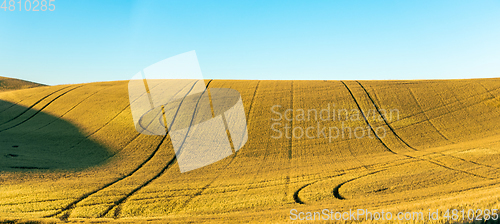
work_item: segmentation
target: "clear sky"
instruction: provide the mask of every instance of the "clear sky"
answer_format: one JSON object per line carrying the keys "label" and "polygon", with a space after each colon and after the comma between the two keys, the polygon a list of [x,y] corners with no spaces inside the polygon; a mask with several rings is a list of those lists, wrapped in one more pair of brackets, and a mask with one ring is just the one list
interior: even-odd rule
{"label": "clear sky", "polygon": [[82,83],[100,81],[127,80],[143,68],[166,58],[192,50],[196,51],[204,78],[237,79],[432,79],[500,77],[500,1],[474,1],[468,0],[434,1],[269,1],[202,1],[178,0],[174,1],[76,0],[55,0],[56,11],[37,12],[0,9],[0,76],[14,77],[49,84]]}

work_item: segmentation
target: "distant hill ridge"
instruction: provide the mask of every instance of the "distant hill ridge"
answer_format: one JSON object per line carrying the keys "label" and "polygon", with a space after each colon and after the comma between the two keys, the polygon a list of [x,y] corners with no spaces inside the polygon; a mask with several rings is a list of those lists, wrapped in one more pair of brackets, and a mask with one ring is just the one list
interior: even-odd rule
{"label": "distant hill ridge", "polygon": [[46,85],[28,81],[12,78],[4,77],[0,76],[0,92],[13,90],[24,89],[42,86],[46,86]]}

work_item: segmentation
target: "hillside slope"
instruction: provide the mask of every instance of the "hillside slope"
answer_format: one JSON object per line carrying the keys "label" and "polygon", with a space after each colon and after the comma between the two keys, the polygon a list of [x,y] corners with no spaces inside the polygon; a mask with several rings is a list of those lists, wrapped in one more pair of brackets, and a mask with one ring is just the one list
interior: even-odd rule
{"label": "hillside slope", "polygon": [[22,89],[31,88],[35,87],[44,86],[43,84],[36,83],[28,81],[17,79],[4,77],[0,76],[0,92],[5,91],[15,90]]}
{"label": "hillside slope", "polygon": [[[248,143],[235,154],[208,166],[185,173],[180,173],[169,136],[142,135],[135,130],[129,105],[126,81],[42,87],[0,93],[0,218],[59,218],[63,220],[77,218],[156,218],[182,222],[190,221],[253,220],[284,222],[290,220],[290,209],[317,211],[326,208],[344,211],[357,208],[390,211],[409,211],[452,208],[499,208],[500,202],[500,79],[478,79],[474,80],[406,81],[264,81],[206,80],[207,88],[231,88],[239,91],[243,100],[248,127]],[[343,135],[329,135],[329,130],[335,131],[346,129]],[[320,116],[322,109],[331,113],[329,119]],[[293,130],[287,136],[285,126]]]}

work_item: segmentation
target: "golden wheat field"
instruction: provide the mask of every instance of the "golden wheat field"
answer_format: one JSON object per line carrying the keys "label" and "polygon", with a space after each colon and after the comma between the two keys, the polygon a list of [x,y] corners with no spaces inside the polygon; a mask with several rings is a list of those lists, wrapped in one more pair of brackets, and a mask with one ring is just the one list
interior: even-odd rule
{"label": "golden wheat field", "polygon": [[20,89],[31,88],[35,87],[44,86],[43,84],[40,84],[22,80],[18,79],[11,78],[5,77],[0,76],[0,92],[5,91]]}
{"label": "golden wheat field", "polygon": [[[240,93],[244,104],[249,140],[238,152],[213,164],[185,173],[180,172],[169,136],[140,135],[135,129],[129,104],[127,81],[106,82],[70,85],[46,86],[0,92],[0,222],[126,222],[228,222],[268,222],[272,223],[299,222],[299,218],[317,218],[315,213],[326,209],[341,213],[359,209],[374,212],[414,214],[422,211],[424,219],[405,221],[419,223],[448,223],[473,221],[449,218],[445,213],[455,209],[461,219],[461,210],[478,215],[493,217],[493,209],[500,209],[500,79],[473,79],[465,80],[379,81],[272,81],[242,80],[204,80],[208,88],[232,88]],[[356,221],[379,223],[402,222],[391,220],[370,220],[362,217]],[[427,213],[439,211],[438,220],[429,220]],[[322,222],[344,222],[333,219]]]}

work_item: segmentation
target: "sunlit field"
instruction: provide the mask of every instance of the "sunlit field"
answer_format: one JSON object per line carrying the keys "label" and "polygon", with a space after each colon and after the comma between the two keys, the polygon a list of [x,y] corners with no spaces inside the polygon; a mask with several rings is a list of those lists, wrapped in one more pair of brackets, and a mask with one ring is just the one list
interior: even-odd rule
{"label": "sunlit field", "polygon": [[[277,223],[299,221],[298,213],[317,212],[327,209],[337,212],[362,209],[374,212],[409,213],[423,212],[425,220],[417,219],[417,223],[473,222],[467,219],[467,212],[481,210],[484,219],[486,210],[500,209],[500,79],[473,79],[467,80],[377,81],[294,81],[204,80],[208,88],[229,88],[240,91],[247,119],[248,141],[238,152],[213,164],[185,173],[180,172],[169,136],[140,135],[135,129],[129,104],[127,81],[19,88],[0,91],[0,221],[23,222],[105,221],[122,222],[268,222]],[[465,220],[453,220],[452,210],[465,211]],[[429,220],[429,212],[440,211],[438,220]],[[363,216],[357,221],[372,222],[400,222],[386,220],[372,221]]]}

